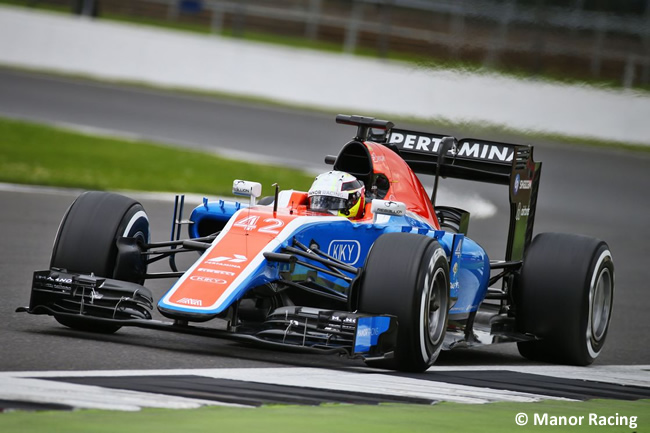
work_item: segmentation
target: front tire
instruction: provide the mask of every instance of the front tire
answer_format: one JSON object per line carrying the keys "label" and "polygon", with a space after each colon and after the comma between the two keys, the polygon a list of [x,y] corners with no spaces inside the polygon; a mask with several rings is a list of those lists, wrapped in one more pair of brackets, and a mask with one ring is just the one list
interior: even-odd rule
{"label": "front tire", "polygon": [[614,267],[611,253],[607,244],[599,239],[576,235],[552,233],[544,233],[537,236],[527,251],[516,295],[516,311],[518,328],[522,332],[535,335],[539,340],[517,343],[521,355],[531,360],[584,366],[593,363],[603,349],[612,313],[614,288]]}
{"label": "front tire", "polygon": [[[118,194],[94,191],[82,193],[73,203],[63,218],[56,236],[49,267],[65,269],[69,272],[84,274],[93,274],[100,277],[113,278],[117,260],[118,250],[116,242],[120,237],[136,238],[143,242],[149,242],[150,234],[148,217],[140,203],[132,199]],[[84,319],[56,317],[58,322],[70,328],[99,333],[113,333],[120,329],[119,325],[98,324]],[[138,275],[146,274],[146,264],[144,261],[135,265],[138,269],[131,274]],[[130,281],[142,284],[141,279]]]}
{"label": "front tire", "polygon": [[367,361],[369,366],[415,372],[424,371],[435,362],[442,347],[446,331],[449,306],[449,268],[445,252],[437,241],[425,236],[406,233],[390,233],[382,236],[375,242],[368,256],[359,293],[359,311],[366,313],[395,315],[398,320],[398,335],[394,358],[380,361]]}

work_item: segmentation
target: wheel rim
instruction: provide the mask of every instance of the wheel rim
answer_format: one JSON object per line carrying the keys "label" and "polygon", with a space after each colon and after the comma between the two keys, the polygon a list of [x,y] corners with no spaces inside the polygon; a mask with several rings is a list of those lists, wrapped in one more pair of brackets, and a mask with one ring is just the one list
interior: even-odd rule
{"label": "wheel rim", "polygon": [[605,267],[600,272],[594,286],[592,288],[593,293],[591,307],[591,321],[590,325],[591,333],[591,337],[597,342],[601,341],[605,334],[609,323],[612,299],[612,279],[609,269]]}
{"label": "wheel rim", "polygon": [[447,298],[446,294],[447,286],[445,274],[441,268],[438,268],[430,279],[427,279],[427,285],[426,289],[428,293],[425,310],[425,331],[429,343],[435,346],[439,344],[445,329],[446,324],[444,319],[447,307]]}

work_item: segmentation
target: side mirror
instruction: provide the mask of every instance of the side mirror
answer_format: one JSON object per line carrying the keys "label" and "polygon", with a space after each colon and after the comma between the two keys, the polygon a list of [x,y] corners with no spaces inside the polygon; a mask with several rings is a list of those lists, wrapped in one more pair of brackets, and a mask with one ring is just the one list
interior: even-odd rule
{"label": "side mirror", "polygon": [[261,196],[262,188],[261,184],[257,182],[246,181],[242,180],[234,180],[233,185],[232,191],[234,195],[239,196],[243,196],[250,197],[250,205],[253,206],[256,204],[256,199]]}
{"label": "side mirror", "polygon": [[374,217],[373,223],[375,223],[378,215],[400,216],[404,216],[406,212],[406,206],[404,203],[400,202],[385,200],[380,200],[376,199],[372,201],[371,208],[371,212],[373,213]]}

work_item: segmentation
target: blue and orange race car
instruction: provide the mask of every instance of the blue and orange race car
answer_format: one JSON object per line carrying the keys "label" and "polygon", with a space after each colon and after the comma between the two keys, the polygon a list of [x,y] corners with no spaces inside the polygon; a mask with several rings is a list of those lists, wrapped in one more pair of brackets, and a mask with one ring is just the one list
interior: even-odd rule
{"label": "blue and orange race car", "polygon": [[[235,179],[232,193],[246,197],[244,202],[206,199],[183,221],[183,197],[176,197],[170,241],[151,242],[148,216],[139,202],[115,193],[87,192],[79,196],[65,214],[57,234],[49,269],[34,273],[29,307],[17,309],[34,314],[50,314],[61,324],[84,331],[111,333],[126,325],[235,339],[278,348],[324,353],[340,353],[363,359],[370,366],[408,371],[423,371],[433,364],[441,350],[503,342],[517,342],[520,353],[528,359],[582,365],[591,364],[603,348],[611,315],[614,287],[614,267],[608,245],[601,240],[572,234],[545,233],[532,237],[542,164],[533,160],[533,147],[396,129],[392,122],[357,116],[338,115],[336,122],[356,127],[356,134],[337,155],[325,158],[334,171],[355,179],[355,189],[364,191],[354,217],[313,207],[314,191],[275,190],[272,196],[261,198],[261,184]],[[505,185],[509,189],[510,216],[506,255],[497,261],[467,235],[470,213],[454,207],[434,206],[440,178],[458,178]],[[157,302],[157,310],[169,320],[152,319],[154,299],[145,281],[158,278],[176,279],[167,292]],[[176,256],[197,251],[201,254],[187,270],[177,270]],[[167,272],[148,273],[148,264],[168,258],[171,270]],[[435,175],[433,194],[429,197],[416,174]],[[222,320],[221,328],[202,326],[201,321]],[[180,239],[180,227],[189,225],[189,239]]]}

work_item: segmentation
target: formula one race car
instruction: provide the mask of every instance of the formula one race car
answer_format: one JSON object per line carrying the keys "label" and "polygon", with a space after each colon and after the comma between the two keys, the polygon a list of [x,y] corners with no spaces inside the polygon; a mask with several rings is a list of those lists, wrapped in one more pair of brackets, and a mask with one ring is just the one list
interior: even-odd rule
{"label": "formula one race car", "polygon": [[[30,306],[17,311],[51,315],[64,326],[85,331],[113,333],[124,325],[236,339],[278,348],[324,353],[340,353],[363,360],[370,366],[408,371],[423,371],[433,364],[441,350],[504,342],[517,342],[520,353],[528,359],[582,365],[591,364],[603,348],[611,316],[614,286],[614,267],[608,245],[600,240],[576,235],[545,233],[532,237],[542,163],[533,161],[533,147],[396,129],[391,122],[364,117],[339,115],[336,122],[357,127],[356,136],[335,156],[325,157],[334,170],[356,179],[351,188],[364,191],[357,219],[313,207],[317,193],[275,189],[274,195],[262,198],[260,183],[234,180],[233,194],[246,197],[245,202],[204,199],[187,220],[182,220],[183,197],[176,197],[170,242],[150,242],[149,220],[141,204],[119,194],[86,191],[75,200],[63,218],[54,243],[50,269],[34,272]],[[503,260],[491,260],[481,246],[466,236],[470,215],[461,209],[434,205],[439,178],[449,177],[499,184],[509,187],[510,218],[506,252]],[[154,298],[143,282],[156,278],[172,278],[176,281],[157,303],[157,310],[169,320],[152,319]],[[176,255],[200,252],[198,258],[186,271],[177,270]],[[435,175],[433,192],[430,198],[415,173]],[[149,273],[148,264],[169,258],[170,272]],[[180,239],[181,225],[189,226],[189,239]],[[199,324],[214,319],[223,321],[220,327]],[[332,199],[347,197],[345,186]]]}

